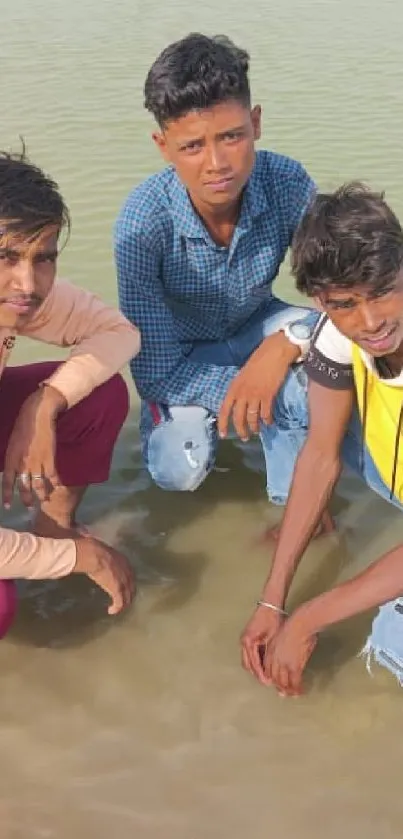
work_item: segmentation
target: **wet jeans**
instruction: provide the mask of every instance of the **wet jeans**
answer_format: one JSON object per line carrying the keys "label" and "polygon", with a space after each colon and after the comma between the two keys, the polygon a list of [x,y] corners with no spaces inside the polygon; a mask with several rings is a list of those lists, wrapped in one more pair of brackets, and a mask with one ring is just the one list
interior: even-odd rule
{"label": "wet jeans", "polygon": [[[388,669],[397,679],[400,685],[403,686],[403,596],[381,606],[372,624],[371,632],[361,653],[366,660],[367,668],[371,673],[371,663],[373,659],[380,665]],[[396,497],[390,497],[390,491],[382,479],[367,449],[363,453],[360,441],[361,433],[359,418],[355,415],[350,424],[350,433],[345,442],[345,461],[365,482],[372,489],[381,497],[402,511],[403,505]]]}
{"label": "wet jeans", "polygon": [[[197,489],[214,466],[217,444],[216,417],[200,406],[168,406],[143,403],[141,411],[141,433],[144,458],[151,476],[157,485],[166,490],[193,491]],[[270,500],[278,504],[284,504],[287,498],[297,457],[306,437],[308,422],[307,397],[307,379],[301,365],[293,365],[273,405],[273,425],[262,425],[260,435],[266,463],[267,489]],[[187,358],[194,363],[209,363],[222,366],[236,366],[240,369],[265,338],[281,329],[286,322],[303,319],[314,326],[319,316],[317,311],[300,307],[291,306],[276,298],[272,298],[265,307],[252,317],[238,333],[225,341],[215,342],[196,342]]]}

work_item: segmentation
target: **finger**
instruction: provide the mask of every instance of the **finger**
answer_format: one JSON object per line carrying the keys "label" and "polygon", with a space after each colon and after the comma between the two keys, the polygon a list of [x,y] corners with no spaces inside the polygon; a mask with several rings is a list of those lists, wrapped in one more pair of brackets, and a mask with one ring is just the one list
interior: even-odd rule
{"label": "finger", "polygon": [[55,489],[60,486],[62,486],[62,482],[58,473],[54,461],[48,464],[44,464],[44,467],[43,471],[47,481],[51,484],[51,486]]}
{"label": "finger", "polygon": [[50,487],[48,482],[43,475],[37,474],[31,474],[31,484],[33,491],[37,497],[40,502],[42,502],[48,499],[50,492],[49,493]]}
{"label": "finger", "polygon": [[118,589],[119,595],[111,605],[112,611],[108,610],[110,614],[116,614],[129,606],[133,600],[134,592],[134,576],[130,567],[130,566],[127,564],[122,568],[122,574]]}
{"label": "finger", "polygon": [[270,678],[268,679],[264,668],[265,646],[264,641],[260,639],[249,644],[248,649],[251,667],[251,671],[261,685],[267,686],[271,684]]}
{"label": "finger", "polygon": [[242,641],[241,650],[241,658],[242,666],[244,669],[252,674],[252,671],[248,652],[247,648]]}
{"label": "finger", "polygon": [[257,401],[249,402],[247,409],[247,420],[249,428],[252,433],[259,433],[260,417],[260,400],[255,400]]}
{"label": "finger", "polygon": [[301,695],[303,691],[302,680],[302,671],[298,669],[299,670],[289,670],[289,695],[297,696]]}
{"label": "finger", "polygon": [[273,400],[271,395],[261,400],[260,409],[260,417],[263,422],[268,425],[272,424],[273,419],[272,416],[272,410]]}
{"label": "finger", "polygon": [[134,593],[133,577],[130,570],[127,571],[124,589],[125,607],[129,607],[132,602]]}
{"label": "finger", "polygon": [[241,398],[237,400],[233,409],[233,422],[236,432],[242,441],[246,442],[249,438],[249,430],[247,422],[247,402],[245,398]]}
{"label": "finger", "polygon": [[2,477],[2,501],[3,505],[6,509],[10,508],[12,501],[13,497],[16,478],[16,472],[12,469],[6,469],[6,467]]}
{"label": "finger", "polygon": [[287,665],[283,665],[278,667],[276,683],[276,687],[280,696],[288,696],[290,687],[289,684],[289,674]]}
{"label": "finger", "polygon": [[222,404],[218,417],[217,426],[218,433],[221,438],[226,438],[228,431],[228,426],[229,420],[234,403],[235,400],[231,393],[228,393]]}
{"label": "finger", "polygon": [[34,505],[34,495],[32,490],[31,475],[30,473],[24,471],[18,474],[17,479],[19,492],[22,503],[29,509],[33,509]]}
{"label": "finger", "polygon": [[280,679],[280,668],[276,658],[272,656],[268,663],[268,671],[266,675],[270,678],[273,685],[277,690],[281,690]]}
{"label": "finger", "polygon": [[124,607],[125,603],[124,599],[124,595],[121,587],[117,586],[114,589],[109,591],[110,596],[112,601],[108,608],[108,615],[115,615],[122,611]]}

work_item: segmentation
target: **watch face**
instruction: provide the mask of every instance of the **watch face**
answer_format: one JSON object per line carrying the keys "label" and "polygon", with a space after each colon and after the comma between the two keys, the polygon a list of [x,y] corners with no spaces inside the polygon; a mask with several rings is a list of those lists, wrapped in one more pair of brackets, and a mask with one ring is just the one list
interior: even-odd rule
{"label": "watch face", "polygon": [[295,322],[290,324],[289,328],[292,335],[298,340],[306,341],[310,339],[312,334],[312,330],[307,324],[299,322]]}

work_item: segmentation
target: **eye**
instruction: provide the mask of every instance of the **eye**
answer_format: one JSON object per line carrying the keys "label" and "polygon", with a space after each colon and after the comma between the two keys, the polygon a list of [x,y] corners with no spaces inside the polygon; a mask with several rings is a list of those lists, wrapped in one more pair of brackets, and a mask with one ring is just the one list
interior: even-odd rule
{"label": "eye", "polygon": [[341,300],[339,301],[331,301],[327,303],[328,307],[334,310],[340,310],[351,309],[355,307],[356,305],[355,301],[351,300]]}
{"label": "eye", "polygon": [[17,263],[19,258],[18,254],[10,250],[4,249],[0,249],[0,258],[3,262],[7,262],[12,265]]}
{"label": "eye", "polygon": [[193,154],[197,152],[202,148],[202,144],[201,141],[192,141],[180,147],[180,151],[189,154]]}
{"label": "eye", "polygon": [[40,254],[35,257],[35,263],[38,264],[47,264],[45,263],[53,264],[56,262],[57,258],[57,254]]}
{"label": "eye", "polygon": [[243,133],[240,131],[228,131],[230,132],[226,132],[223,136],[223,139],[228,142],[235,142],[239,140],[243,137]]}

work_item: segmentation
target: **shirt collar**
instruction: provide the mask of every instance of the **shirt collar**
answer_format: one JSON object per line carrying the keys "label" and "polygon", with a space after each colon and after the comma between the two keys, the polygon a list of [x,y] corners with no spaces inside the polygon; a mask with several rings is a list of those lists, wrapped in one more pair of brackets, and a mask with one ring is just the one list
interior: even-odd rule
{"label": "shirt collar", "polygon": [[[181,234],[188,238],[195,238],[209,240],[209,235],[202,221],[194,209],[186,189],[176,174],[175,170],[172,170],[173,175],[169,190],[170,197],[172,202],[172,215]],[[245,188],[240,217],[236,227],[243,231],[251,228],[254,220],[268,210],[268,204],[266,192],[263,186],[257,158],[256,156],[254,167]]]}

